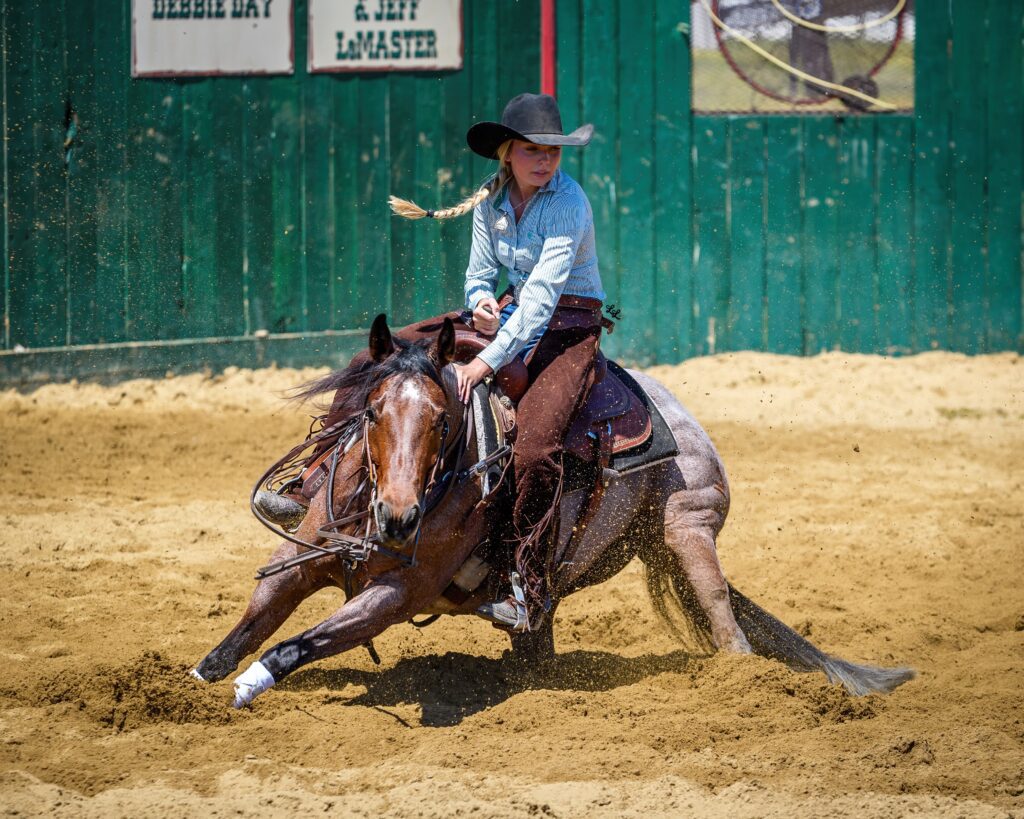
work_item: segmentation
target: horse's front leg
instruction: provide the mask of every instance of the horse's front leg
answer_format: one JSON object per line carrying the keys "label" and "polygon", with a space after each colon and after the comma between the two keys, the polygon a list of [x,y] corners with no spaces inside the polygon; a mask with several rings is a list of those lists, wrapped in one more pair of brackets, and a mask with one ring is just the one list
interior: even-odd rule
{"label": "horse's front leg", "polygon": [[[233,672],[244,657],[256,651],[284,622],[304,599],[331,583],[327,575],[301,565],[261,580],[258,584],[241,619],[222,641],[200,662],[193,673],[206,682],[218,682]],[[293,543],[284,542],[274,551],[270,562],[277,562],[293,556],[300,551]]]}
{"label": "horse's front leg", "polygon": [[424,595],[410,594],[410,585],[393,576],[380,578],[349,601],[325,621],[297,636],[277,644],[264,653],[257,662],[235,680],[235,707],[249,704],[256,696],[304,665],[348,650],[363,644],[380,634],[388,627],[408,619],[424,605]]}

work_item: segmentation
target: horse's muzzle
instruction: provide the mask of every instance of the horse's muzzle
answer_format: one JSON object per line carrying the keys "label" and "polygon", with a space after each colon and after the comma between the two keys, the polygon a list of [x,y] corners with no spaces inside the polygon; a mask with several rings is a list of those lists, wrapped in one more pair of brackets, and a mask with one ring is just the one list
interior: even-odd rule
{"label": "horse's muzzle", "polygon": [[398,516],[389,504],[383,501],[377,501],[374,505],[374,513],[382,540],[403,543],[416,532],[421,519],[421,510],[419,504],[413,504]]}

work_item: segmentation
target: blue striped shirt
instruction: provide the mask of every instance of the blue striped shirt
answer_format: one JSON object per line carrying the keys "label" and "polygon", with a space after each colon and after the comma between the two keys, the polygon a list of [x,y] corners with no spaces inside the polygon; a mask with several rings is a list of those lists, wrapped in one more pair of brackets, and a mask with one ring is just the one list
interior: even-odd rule
{"label": "blue striped shirt", "polygon": [[517,225],[506,187],[495,199],[488,199],[475,208],[472,245],[465,283],[466,306],[472,311],[482,298],[496,296],[501,268],[505,269],[516,300],[517,308],[502,325],[494,340],[477,356],[495,371],[514,359],[549,322],[560,295],[573,295],[603,300],[605,296],[601,283],[596,252],[592,208],[582,188],[567,174],[560,170],[530,199]]}

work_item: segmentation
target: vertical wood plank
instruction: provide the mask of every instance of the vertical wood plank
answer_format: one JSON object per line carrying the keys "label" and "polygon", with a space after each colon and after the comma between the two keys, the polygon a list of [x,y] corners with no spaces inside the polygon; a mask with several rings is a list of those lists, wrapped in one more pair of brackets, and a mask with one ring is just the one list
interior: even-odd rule
{"label": "vertical wood plank", "polygon": [[767,155],[765,201],[766,317],[766,349],[771,352],[797,355],[802,352],[802,311],[801,182],[803,171],[803,132],[800,119],[793,117],[772,117],[765,120],[765,138]]}
{"label": "vertical wood plank", "polygon": [[[556,3],[556,73],[557,97],[565,129],[573,129],[584,123],[581,102],[581,53],[582,49],[581,32],[581,0],[562,0]],[[563,151],[562,168],[575,179],[581,179],[581,151]]]}
{"label": "vertical wood plank", "polygon": [[64,2],[49,4],[8,3],[9,47],[8,61],[13,68],[8,78],[10,268],[8,306],[10,343],[31,348],[64,345],[68,338],[66,249],[67,229],[65,201],[66,185],[63,143],[65,135]]}
{"label": "vertical wood plank", "polygon": [[[477,34],[487,36],[492,43],[499,58],[497,66],[497,95],[496,104],[499,114],[506,103],[514,96],[525,92],[540,93],[540,0],[518,0],[514,3],[504,2],[493,3],[497,8],[497,26],[489,31],[479,28]],[[515,60],[513,71],[505,62],[506,56]]]}
{"label": "vertical wood plank", "polygon": [[804,212],[801,240],[804,250],[804,301],[805,307],[804,354],[814,354],[836,348],[839,343],[837,320],[837,297],[839,244],[838,239],[837,204],[839,193],[838,139],[836,121],[831,118],[810,118],[804,121],[805,173],[804,190],[801,206]]}
{"label": "vertical wood plank", "polygon": [[765,257],[764,223],[765,175],[765,146],[762,119],[758,117],[730,117],[730,208],[728,214],[731,289],[727,323],[726,343],[729,349],[762,349],[764,341]]}
{"label": "vertical wood plank", "polygon": [[274,294],[271,327],[273,332],[293,332],[307,328],[307,296],[304,277],[303,206],[304,197],[301,146],[304,116],[301,88],[297,78],[273,78],[272,94],[271,167],[273,186],[273,233],[274,241],[272,273]]}
{"label": "vertical wood plank", "polygon": [[[465,69],[448,77],[444,83],[443,100],[443,122],[442,166],[439,183],[439,200],[445,207],[457,203],[478,189],[480,181],[472,176],[472,154],[465,143],[465,135],[472,121],[471,103],[472,79],[470,71]],[[446,309],[460,309],[464,301],[464,276],[468,261],[472,214],[461,219],[444,221],[440,226],[442,257],[442,269],[439,273],[440,288],[443,293]],[[468,3],[465,7],[465,36],[467,44],[475,42],[476,32],[471,7]]]}
{"label": "vertical wood plank", "polygon": [[128,147],[127,241],[128,245],[126,296],[128,337],[133,340],[148,340],[180,337],[183,330],[184,303],[182,275],[182,255],[183,209],[181,201],[181,181],[177,165],[181,161],[182,103],[180,86],[169,80],[137,79],[130,83],[128,91],[129,142]]}
{"label": "vertical wood plank", "polygon": [[[216,259],[216,335],[243,335],[251,326],[244,297],[246,261],[244,211],[245,141],[243,137],[245,98],[242,87],[231,78],[216,78],[210,81],[209,115],[213,137],[213,203],[214,255]],[[274,190],[275,217],[278,190]],[[289,191],[279,191],[285,198],[293,193]],[[291,188],[297,190],[297,184]]]}
{"label": "vertical wood plank", "polygon": [[688,39],[683,36],[678,26],[689,22],[689,7],[685,4],[658,0],[655,11],[655,40],[652,52],[660,57],[653,61],[655,72],[654,126],[654,163],[655,185],[654,222],[656,281],[655,297],[656,361],[675,364],[693,352],[692,230],[691,104],[689,83],[679,79],[691,75],[691,57]]}
{"label": "vertical wood plank", "polygon": [[[443,206],[438,174],[442,166],[443,147],[441,143],[447,136],[437,125],[443,121],[443,109],[442,78],[434,76],[423,76],[416,79],[413,117],[415,154],[414,178],[416,195],[421,202],[438,203],[427,207]],[[438,314],[458,305],[462,300],[456,301],[454,305],[446,301],[444,291],[440,288],[442,256],[440,224],[433,220],[422,220],[415,224],[412,273],[414,305],[411,318],[427,317]],[[470,215],[459,220],[464,230],[471,231]]]}
{"label": "vertical wood plank", "polygon": [[839,198],[838,202],[839,250],[838,300],[839,306],[839,343],[843,350],[858,352],[873,352],[876,348],[876,325],[875,306],[877,302],[875,274],[876,263],[875,144],[875,117],[856,116],[841,120],[839,135]]}
{"label": "vertical wood plank", "polygon": [[368,327],[374,315],[380,312],[391,313],[391,268],[390,245],[391,213],[387,203],[389,183],[390,144],[388,139],[387,114],[391,96],[388,77],[362,77],[359,101],[359,118],[360,126],[357,144],[359,152],[359,170],[357,211],[359,250],[359,286],[355,301],[357,307],[356,326]]}
{"label": "vertical wood plank", "polygon": [[[303,139],[301,146],[303,173],[302,230],[303,234],[304,286],[306,296],[304,328],[313,331],[331,328],[332,310],[331,299],[335,260],[335,221],[333,211],[333,196],[330,188],[332,158],[330,153],[333,104],[330,88],[334,78],[326,74],[307,75],[303,59],[296,64],[296,76],[301,84]],[[296,54],[305,54],[308,15],[302,1],[302,22],[296,25]]]}
{"label": "vertical wood plank", "polygon": [[[420,82],[419,77],[396,75],[390,79],[389,132],[391,151],[389,190],[402,198],[414,200],[427,210],[440,205],[428,191],[426,200],[417,175],[417,160],[419,135],[416,117],[417,98]],[[393,216],[390,228],[392,278],[391,283],[391,307],[388,313],[389,322],[396,327],[410,323],[416,318],[416,235],[430,226],[421,223],[430,220],[411,221]]]}
{"label": "vertical wood plank", "polygon": [[334,88],[334,200],[337,280],[335,284],[335,327],[350,328],[367,325],[359,323],[360,312],[359,293],[363,285],[359,260],[359,207],[358,194],[360,159],[359,154],[359,104],[361,80],[354,76],[338,78]]}
{"label": "vertical wood plank", "polygon": [[118,342],[126,339],[125,285],[127,272],[127,145],[128,141],[127,106],[128,66],[130,62],[130,16],[127,2],[110,9],[104,0],[93,0],[96,49],[94,57],[95,134],[94,175],[96,191],[95,218],[96,246],[95,277],[95,297],[97,305],[97,343]]}
{"label": "vertical wood plank", "polygon": [[[273,128],[273,85],[279,78],[253,77],[246,81],[242,102],[243,130],[242,176],[243,216],[242,231],[245,298],[243,307],[248,320],[247,331],[271,330],[275,321],[274,304],[275,279],[273,270],[275,241],[274,219]],[[332,203],[325,202],[312,218],[325,219],[332,211]],[[330,296],[322,297],[322,301],[330,303]]]}
{"label": "vertical wood plank", "polygon": [[654,106],[654,82],[653,61],[637,59],[632,56],[650,52],[654,42],[654,0],[619,0],[619,53],[624,56],[619,65],[619,84],[629,93],[621,93],[618,99],[619,141],[618,234],[620,283],[617,299],[623,314],[623,329],[628,329],[629,347],[628,360],[643,365],[653,364],[656,351],[654,237],[653,233],[654,181],[651,147],[654,141],[651,112]]}
{"label": "vertical wood plank", "polygon": [[[498,64],[498,55],[507,53],[498,26],[498,4],[487,0],[472,0],[473,38],[467,61],[471,76],[472,121],[466,124],[466,128],[476,121],[499,121],[503,107],[509,101],[499,95],[498,74],[505,67]],[[472,178],[480,183],[496,171],[496,163],[472,153],[471,157],[472,167]]]}
{"label": "vertical wood plank", "polygon": [[915,349],[932,349],[946,346],[949,339],[947,296],[950,284],[951,248],[951,206],[949,194],[951,78],[948,52],[951,35],[951,21],[944,4],[933,4],[916,16],[915,65],[915,99],[914,230],[915,234],[913,298]]}
{"label": "vertical wood plank", "polygon": [[728,120],[724,117],[702,116],[693,119],[693,223],[694,259],[693,280],[695,332],[692,348],[700,355],[713,354],[721,350],[720,336],[724,339],[730,290],[730,250],[727,217],[729,186]]}
{"label": "vertical wood plank", "polygon": [[911,306],[909,300],[914,254],[913,215],[913,156],[907,151],[913,140],[913,122],[910,116],[880,118],[876,125],[876,157],[878,208],[876,248],[878,293],[878,333],[875,350],[886,354],[907,353],[912,350]]}
{"label": "vertical wood plank", "polygon": [[993,4],[988,0],[968,3],[958,0],[953,6],[952,96],[952,141],[955,146],[952,167],[952,195],[954,204],[951,230],[952,248],[952,322],[950,342],[954,349],[974,354],[985,350],[986,322],[978,320],[986,311],[985,274],[985,240],[986,94],[979,86],[978,77],[987,71],[987,52],[976,45],[985,39],[985,10],[999,8],[999,18],[1003,20],[1004,3]]}
{"label": "vertical wood plank", "polygon": [[997,7],[990,3],[986,35],[987,81],[981,85],[988,93],[986,162],[987,166],[987,253],[986,300],[988,305],[987,350],[1021,349],[1024,344],[1021,309],[1022,299],[1021,192],[1024,188],[1024,90],[1022,86],[1022,41],[1024,37],[1024,0],[1008,0]]}
{"label": "vertical wood plank", "polygon": [[[591,143],[581,151],[581,183],[593,208],[599,266],[607,304],[620,304],[618,226],[618,175],[617,146],[619,138],[618,106],[619,88],[617,71],[618,59],[618,8],[616,0],[583,0],[582,41],[582,121],[595,123],[596,127]],[[622,332],[603,339],[608,353],[615,356],[627,341],[632,328],[621,327]],[[624,316],[625,321],[635,323],[645,319]]]}
{"label": "vertical wood plank", "polygon": [[214,136],[211,131],[213,98],[210,81],[200,80],[182,86],[182,123],[184,142],[182,159],[183,191],[182,282],[183,293],[184,336],[196,338],[215,336],[218,330],[217,273],[214,215],[215,211],[214,181],[215,175]]}
{"label": "vertical wood plank", "polygon": [[67,70],[67,130],[65,140],[65,162],[67,177],[67,210],[68,328],[67,341],[72,344],[94,343],[100,340],[103,305],[97,300],[97,194],[96,163],[98,143],[107,138],[107,134],[98,129],[99,107],[96,100],[95,50],[95,17],[88,3],[69,3],[66,8],[66,38],[64,47]]}
{"label": "vertical wood plank", "polygon": [[[2,252],[2,264],[0,264],[0,351],[6,350],[10,347],[9,330],[9,314],[8,297],[10,281],[9,224],[9,206],[10,202],[8,152],[9,144],[7,95],[0,96],[0,139],[4,140],[0,154],[0,173],[2,173],[2,196],[3,233],[0,237],[0,252]],[[8,63],[7,56],[10,50],[7,16],[7,0],[0,0],[0,47],[4,58],[0,60],[0,87],[7,89],[8,77]]]}

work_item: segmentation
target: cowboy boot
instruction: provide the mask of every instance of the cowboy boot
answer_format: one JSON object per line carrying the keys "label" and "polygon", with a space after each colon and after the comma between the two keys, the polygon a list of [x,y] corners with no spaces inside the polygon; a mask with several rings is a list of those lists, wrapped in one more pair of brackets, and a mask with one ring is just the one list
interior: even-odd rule
{"label": "cowboy boot", "polygon": [[286,495],[266,490],[259,490],[253,500],[253,504],[258,512],[268,520],[286,530],[292,531],[301,523],[307,513],[308,508],[292,498]]}

